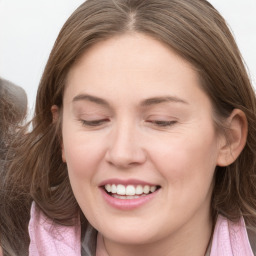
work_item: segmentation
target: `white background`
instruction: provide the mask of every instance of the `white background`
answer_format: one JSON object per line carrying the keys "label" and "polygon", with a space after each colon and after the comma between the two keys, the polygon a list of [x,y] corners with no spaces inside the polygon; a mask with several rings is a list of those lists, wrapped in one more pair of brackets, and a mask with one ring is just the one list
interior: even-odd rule
{"label": "white background", "polygon": [[[33,109],[35,101],[36,92],[39,81],[50,52],[58,33],[65,21],[75,9],[84,1],[82,0],[0,0],[0,76],[13,82],[23,87],[28,94],[29,108]],[[232,30],[239,47],[246,63],[255,87],[256,87],[256,0],[209,0],[220,12],[224,16]]]}

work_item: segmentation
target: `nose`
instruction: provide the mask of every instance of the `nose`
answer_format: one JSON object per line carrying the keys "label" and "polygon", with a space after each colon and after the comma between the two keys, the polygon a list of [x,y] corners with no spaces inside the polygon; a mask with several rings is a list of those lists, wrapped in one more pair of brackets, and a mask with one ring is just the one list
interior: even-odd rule
{"label": "nose", "polygon": [[110,164],[120,169],[127,169],[139,165],[143,164],[146,160],[146,152],[142,145],[142,141],[141,137],[135,126],[124,124],[115,128],[115,130],[112,130],[109,140],[109,146],[106,153],[106,161]]}

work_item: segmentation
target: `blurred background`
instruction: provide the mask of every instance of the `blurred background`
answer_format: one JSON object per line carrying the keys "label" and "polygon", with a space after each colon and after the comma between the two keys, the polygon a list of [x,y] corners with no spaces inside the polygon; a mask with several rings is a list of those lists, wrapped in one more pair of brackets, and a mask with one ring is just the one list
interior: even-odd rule
{"label": "blurred background", "polygon": [[[24,88],[27,93],[30,113],[32,113],[34,107],[37,88],[45,65],[52,47],[60,29],[66,20],[75,9],[84,1],[78,0],[0,0],[0,77],[7,79]],[[224,17],[231,28],[243,56],[255,88],[256,88],[256,0],[209,0]]]}

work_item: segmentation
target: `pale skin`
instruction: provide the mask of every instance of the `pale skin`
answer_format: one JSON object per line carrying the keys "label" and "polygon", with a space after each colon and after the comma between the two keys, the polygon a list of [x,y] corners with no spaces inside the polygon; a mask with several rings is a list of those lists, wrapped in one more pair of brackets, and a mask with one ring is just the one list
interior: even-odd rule
{"label": "pale skin", "polygon": [[[247,130],[246,117],[242,111],[235,109],[226,121],[230,128],[229,145],[225,136],[217,131],[214,124],[212,105],[209,98],[201,88],[198,75],[191,65],[176,54],[164,44],[148,36],[135,33],[115,37],[99,43],[91,47],[70,70],[63,99],[63,134],[62,154],[63,160],[67,163],[70,180],[75,197],[89,222],[103,235],[106,248],[110,256],[135,256],[139,255],[180,256],[200,256],[205,254],[212,231],[212,220],[210,214],[210,201],[213,188],[214,171],[217,165],[225,166],[231,164],[238,156],[245,145]],[[140,207],[130,210],[122,210],[114,208],[105,201],[99,187],[106,179],[137,179],[160,187],[155,197]],[[57,106],[52,106],[52,112],[55,120],[59,118]]]}

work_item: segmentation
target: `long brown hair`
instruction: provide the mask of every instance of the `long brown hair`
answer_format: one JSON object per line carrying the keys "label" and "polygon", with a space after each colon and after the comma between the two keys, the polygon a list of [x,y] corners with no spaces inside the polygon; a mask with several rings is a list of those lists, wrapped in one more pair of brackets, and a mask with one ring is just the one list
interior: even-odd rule
{"label": "long brown hair", "polygon": [[[32,199],[48,217],[63,225],[73,225],[73,221],[78,211],[83,216],[72,192],[66,167],[61,158],[61,121],[52,123],[51,105],[57,105],[61,111],[66,77],[71,67],[78,58],[93,44],[116,35],[135,32],[146,34],[163,42],[195,67],[201,79],[201,86],[211,100],[215,111],[215,121],[218,128],[223,129],[221,120],[229,116],[232,110],[236,108],[241,109],[245,113],[248,120],[248,137],[246,145],[238,159],[228,167],[216,167],[215,183],[212,199],[212,209],[214,213],[220,213],[230,219],[236,221],[242,214],[249,226],[256,227],[256,182],[255,178],[256,144],[256,99],[239,51],[232,35],[223,17],[205,0],[86,0],[71,16],[64,25],[56,41],[43,74],[38,91],[32,132],[18,142],[15,160],[10,165],[5,188],[9,191],[20,191],[27,199],[27,209]],[[81,224],[86,227],[86,220]]]}

